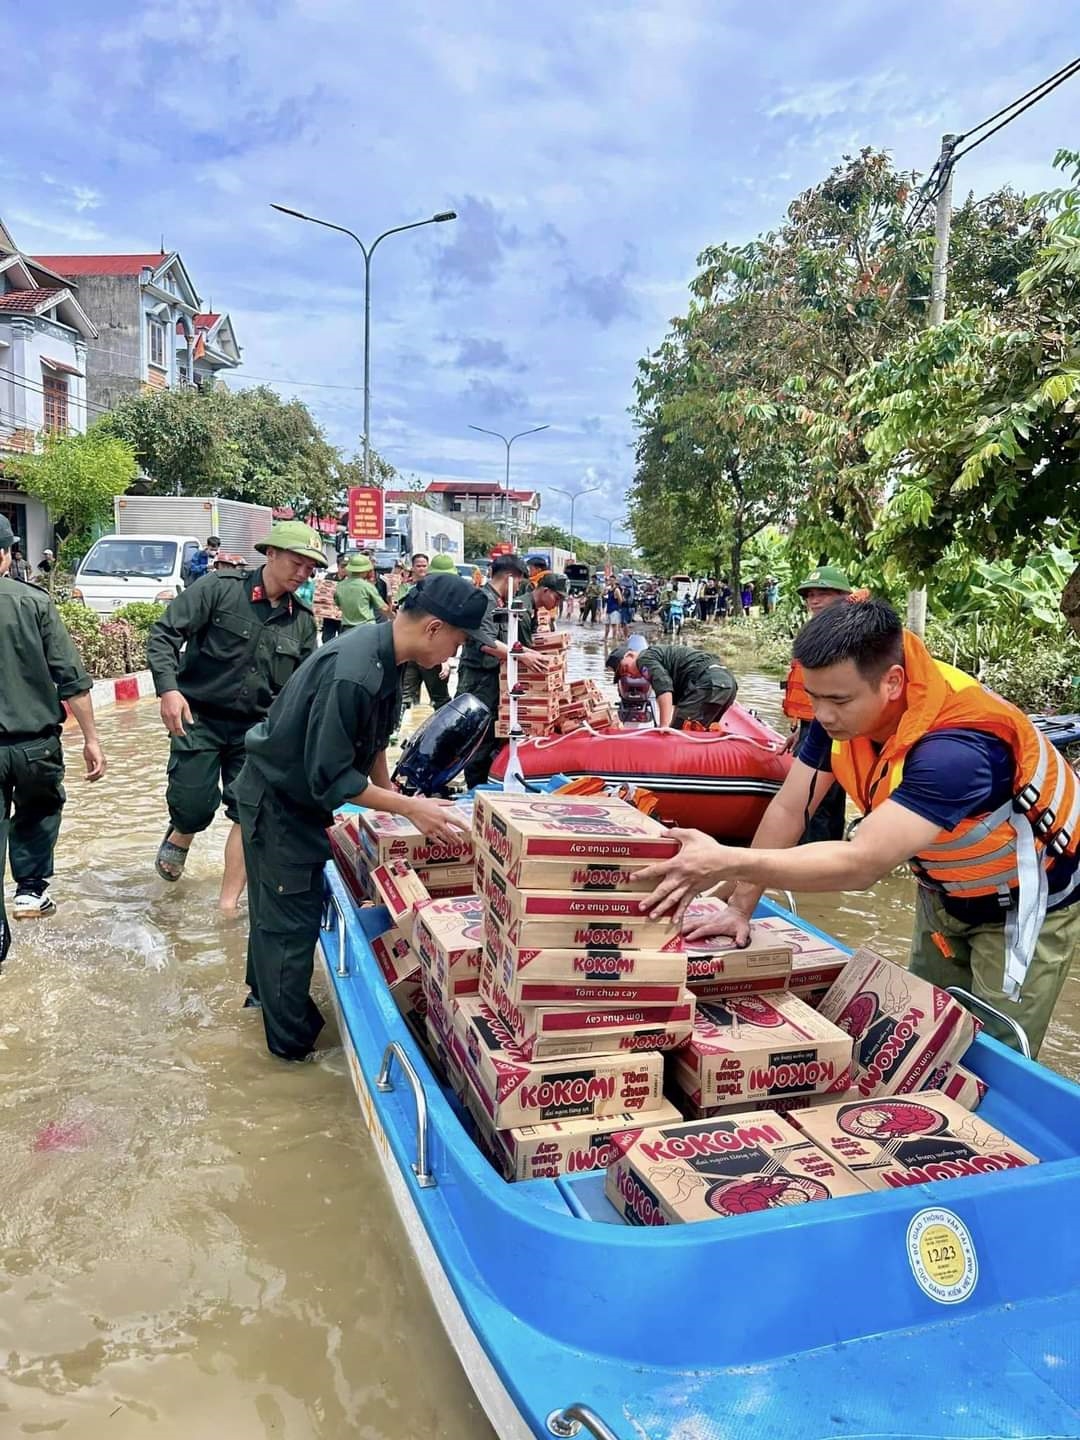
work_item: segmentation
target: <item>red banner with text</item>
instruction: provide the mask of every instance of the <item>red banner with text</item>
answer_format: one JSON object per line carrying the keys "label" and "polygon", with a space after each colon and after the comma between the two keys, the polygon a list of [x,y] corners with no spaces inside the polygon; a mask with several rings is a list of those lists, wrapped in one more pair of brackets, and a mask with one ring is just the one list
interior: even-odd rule
{"label": "red banner with text", "polygon": [[384,495],[381,489],[374,487],[351,487],[348,492],[348,532],[351,539],[362,544],[382,544],[384,540]]}

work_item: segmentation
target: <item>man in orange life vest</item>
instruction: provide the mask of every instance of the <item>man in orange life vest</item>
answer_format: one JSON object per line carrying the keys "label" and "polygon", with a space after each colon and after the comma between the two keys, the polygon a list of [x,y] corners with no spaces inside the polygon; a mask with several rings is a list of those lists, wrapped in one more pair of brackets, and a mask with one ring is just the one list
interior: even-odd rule
{"label": "man in orange life vest", "polygon": [[[867,889],[902,863],[910,863],[919,887],[910,968],[940,986],[961,985],[1018,1021],[1037,1054],[1056,1001],[1080,945],[1080,779],[1022,713],[963,673],[934,659],[886,602],[871,599],[859,604],[831,606],[807,623],[794,642],[816,718],[787,779],[767,810],[750,849],[721,846],[698,831],[674,831],[684,844],[678,856],[642,871],[659,883],[641,907],[656,916],[672,911],[680,917],[695,893],[723,881],[727,906],[714,919],[686,930],[695,944],[720,933],[745,943],[750,915],[765,887],[811,892]],[[822,842],[795,848],[807,820],[835,781],[866,816],[850,843]],[[1008,1030],[987,1026],[1009,1044]]]}
{"label": "man in orange life vest", "polygon": [[[811,619],[829,606],[849,599],[854,592],[844,573],[836,566],[825,565],[815,568],[797,588]],[[780,683],[785,696],[782,705],[783,712],[793,723],[787,748],[797,754],[809,730],[814,717],[813,707],[805,688],[801,663],[792,659],[786,680]],[[831,787],[818,806],[807,827],[801,843],[843,839],[845,826],[845,797],[842,788],[837,785]]]}

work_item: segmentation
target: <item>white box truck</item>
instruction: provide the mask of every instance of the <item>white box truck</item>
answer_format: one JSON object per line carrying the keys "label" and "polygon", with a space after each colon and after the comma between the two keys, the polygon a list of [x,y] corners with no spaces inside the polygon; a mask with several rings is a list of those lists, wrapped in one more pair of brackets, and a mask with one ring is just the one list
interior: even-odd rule
{"label": "white box truck", "polygon": [[389,569],[398,560],[407,565],[412,554],[421,552],[431,556],[444,552],[457,564],[464,562],[464,527],[460,521],[418,504],[388,503],[385,507],[385,546],[376,553],[376,564],[381,569]]}
{"label": "white box truck", "polygon": [[114,533],[99,538],[79,565],[72,594],[103,616],[136,601],[169,601],[184,588],[191,559],[211,534],[221,538],[223,552],[242,555],[251,565],[262,563],[254,543],[268,534],[272,524],[271,507],[214,498],[123,495],[114,498]]}

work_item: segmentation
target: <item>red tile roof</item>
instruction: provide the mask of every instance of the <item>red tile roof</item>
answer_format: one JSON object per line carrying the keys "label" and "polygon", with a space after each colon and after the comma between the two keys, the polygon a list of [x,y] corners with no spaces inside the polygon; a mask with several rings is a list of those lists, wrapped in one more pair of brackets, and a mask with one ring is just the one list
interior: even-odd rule
{"label": "red tile roof", "polygon": [[[427,488],[430,494],[458,494],[483,497],[501,495],[505,493],[501,484],[491,482],[448,481],[444,482],[431,482]],[[512,500],[527,501],[534,498],[536,491],[512,490],[508,492]]]}
{"label": "red tile roof", "polygon": [[0,310],[11,312],[35,313],[66,292],[59,288],[36,288],[25,290],[13,290],[0,295]]}
{"label": "red tile roof", "polygon": [[194,315],[194,325],[196,329],[211,329],[221,318],[220,314],[214,313],[206,313]]}
{"label": "red tile roof", "polygon": [[64,275],[138,275],[144,267],[155,271],[166,258],[165,253],[160,252],[152,254],[117,255],[69,255],[35,256],[31,258],[39,264]]}

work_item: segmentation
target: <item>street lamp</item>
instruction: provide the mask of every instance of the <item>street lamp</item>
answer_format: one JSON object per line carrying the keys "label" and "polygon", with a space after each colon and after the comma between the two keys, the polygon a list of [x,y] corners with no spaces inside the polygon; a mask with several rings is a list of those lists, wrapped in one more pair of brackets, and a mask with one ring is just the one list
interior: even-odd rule
{"label": "street lamp", "polygon": [[507,437],[501,433],[475,425],[469,424],[468,428],[498,438],[503,441],[506,448],[505,489],[504,511],[506,518],[508,539],[513,540],[509,509],[510,499],[510,449],[513,442],[518,438],[543,431],[550,427],[547,423]]}
{"label": "street lamp", "polygon": [[573,550],[575,534],[574,527],[574,516],[576,499],[584,495],[597,492],[602,486],[589,487],[572,493],[558,487],[550,486],[545,487],[570,499],[570,530],[571,550]]}
{"label": "street lamp", "polygon": [[439,212],[424,220],[394,227],[383,232],[369,245],[365,245],[358,235],[350,229],[306,214],[297,210],[271,202],[271,207],[280,212],[345,234],[356,242],[364,257],[365,274],[364,285],[363,429],[363,471],[365,485],[370,485],[370,279],[372,256],[381,241],[391,235],[431,224],[455,220],[457,216],[454,211]]}

